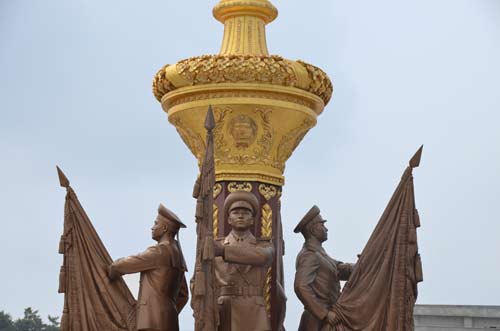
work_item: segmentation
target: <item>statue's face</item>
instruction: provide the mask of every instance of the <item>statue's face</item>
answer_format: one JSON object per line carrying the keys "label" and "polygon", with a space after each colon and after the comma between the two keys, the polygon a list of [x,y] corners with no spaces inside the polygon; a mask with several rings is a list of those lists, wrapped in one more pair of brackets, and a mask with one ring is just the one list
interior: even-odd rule
{"label": "statue's face", "polygon": [[228,222],[232,228],[241,231],[248,230],[252,225],[253,227],[254,220],[252,212],[248,209],[244,208],[236,208],[230,211],[229,216]]}
{"label": "statue's face", "polygon": [[328,238],[328,230],[324,223],[327,222],[320,217],[322,216],[317,216],[321,218],[321,220],[320,220],[314,224],[313,225],[311,231],[314,237],[315,237],[321,242],[325,242]]}
{"label": "statue's face", "polygon": [[159,240],[167,230],[167,227],[164,222],[160,221],[157,219],[156,219],[151,229],[152,233],[152,239],[157,240]]}

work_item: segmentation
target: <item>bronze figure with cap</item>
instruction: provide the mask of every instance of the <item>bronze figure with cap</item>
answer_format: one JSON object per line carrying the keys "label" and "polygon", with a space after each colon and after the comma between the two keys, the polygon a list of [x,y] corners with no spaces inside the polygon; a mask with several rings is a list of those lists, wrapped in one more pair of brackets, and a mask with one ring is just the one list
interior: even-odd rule
{"label": "bronze figure with cap", "polygon": [[320,214],[320,210],[317,206],[313,206],[306,214],[299,223],[294,230],[295,233],[302,233],[305,239],[305,243],[296,260],[296,270],[294,286],[295,291],[298,297],[304,306],[304,311],[300,320],[299,331],[317,331],[321,330],[326,326],[334,323],[334,315],[330,310],[336,302],[340,294],[340,280],[348,280],[353,268],[352,264],[344,263],[331,258],[322,247],[322,243],[328,239],[328,230],[325,225],[325,221]]}
{"label": "bronze figure with cap", "polygon": [[267,269],[271,265],[274,254],[274,250],[270,242],[265,240],[257,240],[251,231],[256,213],[259,207],[258,201],[254,194],[247,192],[234,192],[227,196],[224,205],[224,211],[231,229],[229,235],[215,243],[215,266],[217,286],[217,293],[220,316],[220,322],[219,331],[229,331],[271,330],[270,319],[267,313],[264,300],[264,290]]}
{"label": "bronze figure with cap", "polygon": [[164,206],[160,204],[157,217],[152,228],[152,238],[159,243],[150,247],[142,253],[119,259],[112,263],[109,269],[109,277],[113,280],[123,275],[140,272],[140,286],[138,298],[137,319],[137,330],[179,331],[178,315],[188,300],[188,293],[185,275],[187,269],[180,245],[175,238],[180,228],[186,228],[178,216]]}

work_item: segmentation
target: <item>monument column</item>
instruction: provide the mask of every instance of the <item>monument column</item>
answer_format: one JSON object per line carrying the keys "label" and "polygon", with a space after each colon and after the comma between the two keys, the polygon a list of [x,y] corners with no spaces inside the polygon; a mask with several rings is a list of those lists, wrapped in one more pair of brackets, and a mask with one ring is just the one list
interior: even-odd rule
{"label": "monument column", "polygon": [[284,178],[285,163],[310,129],[315,126],[317,118],[331,98],[333,88],[328,76],[319,68],[301,61],[288,60],[276,55],[269,55],[266,40],[265,26],[278,16],[277,9],[267,0],[221,0],[213,10],[214,17],[224,24],[224,35],[220,53],[189,58],[172,65],[165,65],[156,75],[153,82],[153,92],[184,142],[201,164],[205,150],[205,135],[204,120],[209,104],[213,107],[216,125],[214,133],[216,184],[214,188],[214,238],[221,238],[228,234],[227,215],[223,215],[223,203],[228,194],[235,191],[246,191],[254,193],[261,203],[255,222],[254,235],[263,240],[271,240],[277,253],[275,260],[268,273],[265,292],[265,303],[272,320],[273,330],[280,330],[284,311],[282,260],[284,245],[282,237],[280,210],[280,200]]}

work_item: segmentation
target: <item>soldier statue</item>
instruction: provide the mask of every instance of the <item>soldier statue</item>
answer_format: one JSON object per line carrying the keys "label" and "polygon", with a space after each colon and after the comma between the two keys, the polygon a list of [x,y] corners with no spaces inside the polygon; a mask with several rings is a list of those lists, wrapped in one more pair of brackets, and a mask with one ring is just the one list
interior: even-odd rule
{"label": "soldier statue", "polygon": [[343,263],[335,260],[328,255],[321,244],[328,239],[328,230],[324,224],[327,221],[323,219],[317,206],[313,206],[302,219],[298,224],[294,230],[295,234],[301,232],[305,239],[305,243],[296,260],[296,270],[294,286],[295,291],[299,299],[304,306],[304,311],[301,318],[298,331],[317,331],[322,330],[335,323],[335,316],[331,309],[336,302],[340,294],[340,280],[348,280],[353,268],[353,264]]}
{"label": "soldier statue", "polygon": [[140,286],[138,298],[137,319],[137,330],[174,331],[179,331],[178,315],[188,300],[188,292],[186,280],[184,275],[187,270],[185,262],[179,243],[174,239],[180,228],[186,227],[175,214],[160,203],[157,217],[152,228],[152,238],[159,243],[139,254],[119,259],[112,263],[109,269],[109,277],[113,280],[125,274],[140,272]]}
{"label": "soldier statue", "polygon": [[256,239],[250,230],[254,224],[254,219],[259,206],[258,201],[254,194],[247,192],[234,192],[227,196],[224,205],[224,211],[232,230],[228,236],[215,242],[215,270],[217,286],[217,301],[220,314],[220,320],[219,331],[256,331],[271,330],[270,319],[266,310],[264,292],[267,271],[273,260],[274,250],[270,242]]}

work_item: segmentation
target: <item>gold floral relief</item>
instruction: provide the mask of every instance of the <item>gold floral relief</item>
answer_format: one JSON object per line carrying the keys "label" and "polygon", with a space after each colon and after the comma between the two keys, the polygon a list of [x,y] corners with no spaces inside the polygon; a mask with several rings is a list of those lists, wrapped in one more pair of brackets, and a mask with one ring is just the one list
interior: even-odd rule
{"label": "gold floral relief", "polygon": [[201,160],[205,150],[205,143],[201,136],[193,130],[184,124],[182,120],[179,117],[171,118],[171,122],[175,127],[181,138],[188,147],[193,154],[199,161]]}
{"label": "gold floral relief", "polygon": [[262,213],[261,220],[261,236],[264,238],[271,238],[272,236],[272,218],[273,214],[272,209],[269,204],[266,203],[262,208],[261,213]]}
{"label": "gold floral relief", "polygon": [[219,223],[219,212],[218,208],[216,204],[213,204],[213,237],[214,239],[218,238],[219,231],[218,227]]}
{"label": "gold floral relief", "polygon": [[264,290],[264,298],[266,310],[268,315],[270,316],[271,314],[271,293],[272,273],[272,269],[273,268],[269,267],[266,274],[266,278]]}
{"label": "gold floral relief", "polygon": [[251,192],[253,188],[251,183],[247,182],[232,182],[228,184],[228,189],[230,193],[239,192],[241,191],[246,192]]}
{"label": "gold floral relief", "polygon": [[222,185],[220,183],[216,183],[214,186],[213,191],[213,199],[216,199],[222,191]]}
{"label": "gold floral relief", "polygon": [[284,166],[286,161],[291,155],[296,148],[300,143],[310,129],[314,126],[315,122],[310,119],[305,119],[300,126],[297,127],[284,136],[282,137],[277,149],[277,161],[282,167],[281,171],[284,171]]}
{"label": "gold floral relief", "polygon": [[260,184],[258,188],[261,195],[268,201],[277,195],[277,190],[275,186],[263,184]]}
{"label": "gold floral relief", "polygon": [[[318,96],[322,99],[325,105],[330,101],[333,90],[332,84],[326,73],[318,67],[302,61],[291,61],[275,55],[267,56],[237,55],[205,55],[189,58],[178,62],[175,66],[177,74],[190,86],[224,83],[258,83],[298,88]],[[183,86],[175,86],[165,74],[164,66],[153,79],[153,93],[159,102],[164,95]],[[295,70],[298,65],[301,71],[307,72],[307,78],[306,82],[299,81],[299,75]]]}

